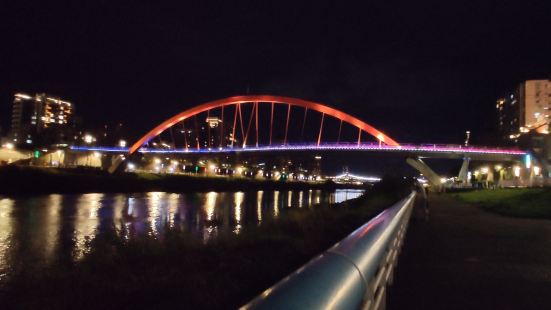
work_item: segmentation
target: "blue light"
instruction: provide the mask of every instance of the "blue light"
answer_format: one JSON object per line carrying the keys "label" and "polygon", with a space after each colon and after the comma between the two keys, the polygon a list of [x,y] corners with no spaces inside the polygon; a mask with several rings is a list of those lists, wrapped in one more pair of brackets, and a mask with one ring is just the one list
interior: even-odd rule
{"label": "blue light", "polygon": [[[197,153],[201,154],[212,153],[260,152],[273,151],[287,151],[318,150],[352,150],[376,151],[391,152],[415,152],[438,153],[475,154],[493,154],[516,155],[524,155],[526,164],[531,166],[531,159],[529,154],[521,150],[477,147],[466,147],[459,145],[420,145],[404,144],[397,146],[381,145],[377,143],[329,143],[327,144],[297,144],[275,145],[267,145],[255,147],[238,148],[224,147],[226,148],[203,149],[187,149],[183,148],[179,149],[153,149],[142,147],[137,151],[141,153],[168,154],[174,154]],[[93,151],[106,152],[127,153],[130,148],[116,147],[101,147],[73,146],[69,149],[77,151]]]}

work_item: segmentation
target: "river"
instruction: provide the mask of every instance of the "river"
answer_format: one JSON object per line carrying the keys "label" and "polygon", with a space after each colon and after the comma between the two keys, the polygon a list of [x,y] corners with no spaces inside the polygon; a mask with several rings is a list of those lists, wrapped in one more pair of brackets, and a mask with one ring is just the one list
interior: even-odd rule
{"label": "river", "polygon": [[88,243],[100,233],[109,230],[117,229],[124,232],[126,238],[145,234],[158,235],[168,227],[179,227],[194,237],[206,242],[222,235],[238,234],[252,225],[261,225],[263,221],[275,220],[284,215],[285,208],[309,208],[316,204],[326,205],[340,202],[360,196],[364,191],[351,189],[343,189],[330,192],[319,190],[291,191],[223,192],[193,193],[180,194],[176,193],[154,192],[131,194],[112,194],[94,193],[75,195],[60,195],[56,194],[26,198],[21,197],[13,198],[0,197],[0,282],[16,264],[46,264],[56,259],[80,260],[87,251]]}

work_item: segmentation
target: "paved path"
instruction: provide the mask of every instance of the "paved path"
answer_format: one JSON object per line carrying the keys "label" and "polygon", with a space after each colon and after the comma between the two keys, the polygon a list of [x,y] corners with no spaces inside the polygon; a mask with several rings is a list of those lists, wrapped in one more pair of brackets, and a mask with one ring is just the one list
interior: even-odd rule
{"label": "paved path", "polygon": [[516,219],[493,214],[472,206],[458,202],[448,195],[432,195],[430,199],[431,217],[428,223],[417,221],[411,223],[395,275],[395,281],[388,294],[387,309],[551,309],[551,220]]}

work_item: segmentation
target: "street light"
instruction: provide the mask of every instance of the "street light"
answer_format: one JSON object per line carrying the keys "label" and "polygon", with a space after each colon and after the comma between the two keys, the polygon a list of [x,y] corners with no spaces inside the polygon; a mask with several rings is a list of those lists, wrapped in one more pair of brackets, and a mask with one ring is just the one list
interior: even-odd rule
{"label": "street light", "polygon": [[514,169],[514,173],[515,177],[520,177],[520,173],[521,169],[519,166],[515,166]]}
{"label": "street light", "polygon": [[465,146],[468,146],[470,138],[470,136],[471,132],[467,130],[466,133]]}
{"label": "street light", "polygon": [[92,135],[88,134],[87,133],[84,137],[84,142],[88,144],[91,144],[93,142],[94,138]]}
{"label": "street light", "polygon": [[5,148],[10,149],[10,150],[14,148],[14,144],[12,143],[6,143],[4,146]]}

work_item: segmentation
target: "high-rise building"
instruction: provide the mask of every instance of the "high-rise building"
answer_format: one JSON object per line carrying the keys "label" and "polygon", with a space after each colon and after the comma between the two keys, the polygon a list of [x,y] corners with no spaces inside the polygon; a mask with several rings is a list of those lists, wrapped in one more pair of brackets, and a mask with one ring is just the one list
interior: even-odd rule
{"label": "high-rise building", "polygon": [[551,80],[527,80],[519,85],[515,90],[504,97],[497,100],[496,107],[498,114],[498,125],[500,133],[503,138],[516,142],[521,135],[529,132],[543,134],[548,134],[551,114],[550,110],[551,106]]}
{"label": "high-rise building", "polygon": [[70,133],[72,116],[74,107],[71,103],[43,93],[32,96],[27,94],[18,93],[14,95],[10,136],[14,143],[19,145],[42,146],[54,144],[67,143],[71,137]]}

